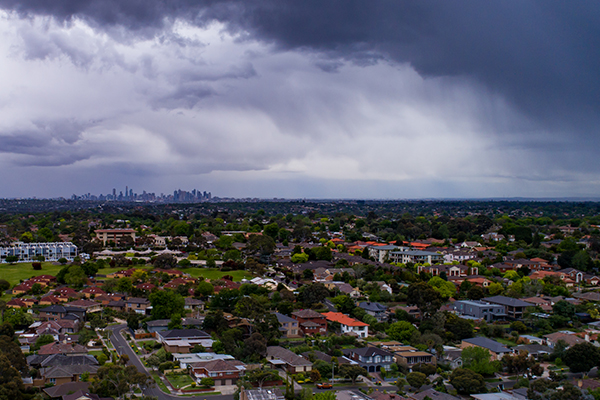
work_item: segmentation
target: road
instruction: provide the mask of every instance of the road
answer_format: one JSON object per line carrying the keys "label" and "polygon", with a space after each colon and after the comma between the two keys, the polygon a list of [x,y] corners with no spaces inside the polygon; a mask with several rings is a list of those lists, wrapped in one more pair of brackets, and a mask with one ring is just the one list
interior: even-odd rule
{"label": "road", "polygon": [[[128,327],[126,324],[121,324],[108,327],[112,332],[110,339],[115,349],[119,355],[126,354],[129,356],[129,364],[133,365],[141,372],[150,375],[140,360],[120,332]],[[144,390],[144,395],[157,397],[160,400],[219,400],[233,400],[233,395],[188,396],[182,397],[165,393],[156,385],[153,386]],[[352,386],[346,386],[342,387],[335,387],[333,390],[337,391],[342,390],[356,390],[359,388]],[[312,392],[317,393],[331,391],[333,389],[318,389],[314,387]],[[376,389],[381,390],[387,389],[384,387],[376,387]]]}
{"label": "road", "polygon": [[[126,324],[110,326],[109,329],[113,332],[110,338],[115,349],[119,355],[126,354],[129,356],[129,364],[133,365],[141,372],[149,375],[149,373],[129,345],[120,332],[126,328]],[[160,400],[181,400],[181,397],[165,393],[156,385],[153,386],[144,390],[144,395],[157,397]],[[197,396],[185,396],[185,400],[205,400],[208,398],[211,400],[233,400],[233,395],[218,395],[204,396],[201,395]]]}

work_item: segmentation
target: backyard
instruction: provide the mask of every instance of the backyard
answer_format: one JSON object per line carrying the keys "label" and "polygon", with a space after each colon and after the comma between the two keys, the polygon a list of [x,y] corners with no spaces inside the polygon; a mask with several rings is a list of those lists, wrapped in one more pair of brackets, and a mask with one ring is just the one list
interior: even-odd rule
{"label": "backyard", "polygon": [[216,280],[222,278],[223,276],[230,275],[233,279],[233,280],[238,282],[242,280],[243,278],[250,279],[254,276],[250,273],[242,270],[228,271],[221,271],[215,268],[189,268],[181,270],[185,273],[189,273],[192,277],[204,277],[205,279]]}

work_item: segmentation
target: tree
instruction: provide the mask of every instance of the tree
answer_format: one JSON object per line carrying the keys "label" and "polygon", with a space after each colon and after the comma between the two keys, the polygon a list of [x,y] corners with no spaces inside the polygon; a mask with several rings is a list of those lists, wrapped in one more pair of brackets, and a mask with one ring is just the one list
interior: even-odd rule
{"label": "tree", "polygon": [[53,336],[48,334],[42,334],[36,341],[34,347],[33,345],[33,350],[36,351],[42,347],[43,346],[54,342],[55,341]]}
{"label": "tree", "polygon": [[136,367],[132,365],[126,366],[115,364],[106,364],[97,370],[97,374],[89,388],[90,392],[97,394],[101,397],[112,397],[119,399],[127,393],[132,391],[136,387],[142,391],[153,383],[152,378],[144,373],[138,372]]}
{"label": "tree", "polygon": [[488,290],[490,294],[490,295],[494,296],[496,295],[500,295],[503,291],[504,290],[503,286],[499,283],[493,282],[495,283],[491,283],[488,287]]}
{"label": "tree", "polygon": [[420,372],[412,372],[406,375],[406,381],[413,387],[418,389],[429,382],[426,375],[424,373]]}
{"label": "tree", "polygon": [[561,316],[566,318],[571,319],[575,316],[576,311],[576,307],[572,304],[564,300],[560,300],[554,304],[552,308],[553,310],[553,314]]}
{"label": "tree", "polygon": [[539,368],[539,366],[535,359],[531,356],[525,351],[520,351],[519,354],[511,355],[507,355],[502,358],[502,362],[510,373],[515,373],[519,375],[529,370],[531,370],[534,375],[538,375],[532,370],[536,369],[536,364]]}
{"label": "tree", "polygon": [[294,263],[304,263],[308,262],[309,257],[308,254],[304,253],[298,253],[291,256],[291,261]]}
{"label": "tree", "polygon": [[442,306],[442,299],[440,293],[425,282],[418,282],[410,285],[408,289],[408,297],[407,301],[409,305],[416,305],[419,309],[424,317],[427,318],[434,314]]}
{"label": "tree", "polygon": [[166,269],[170,269],[174,268],[177,264],[177,259],[171,254],[161,254],[155,258],[153,264],[155,268]]}
{"label": "tree", "polygon": [[314,284],[304,285],[300,290],[299,300],[303,303],[308,307],[310,307],[314,304],[320,303],[329,296],[329,292],[323,284],[319,283],[312,283]]}
{"label": "tree", "polygon": [[206,377],[201,379],[200,384],[205,388],[209,388],[213,386],[214,386],[215,383],[213,378]]}
{"label": "tree", "polygon": [[564,355],[563,360],[573,373],[582,372],[587,372],[595,366],[600,365],[600,349],[588,342],[577,344],[567,349]]}
{"label": "tree", "polygon": [[[468,291],[467,294],[467,298],[473,300],[479,300],[485,297],[485,292],[483,288],[477,285],[473,285]],[[463,282],[467,282],[469,281],[465,281]]]}
{"label": "tree", "polygon": [[273,239],[277,239],[279,232],[279,225],[275,222],[264,226],[263,234],[270,236]]}
{"label": "tree", "polygon": [[211,309],[220,309],[226,312],[231,312],[235,307],[237,303],[242,297],[242,295],[240,291],[236,289],[223,289],[213,296],[209,305]]}
{"label": "tree", "polygon": [[249,361],[257,361],[266,355],[267,349],[267,340],[260,333],[256,332],[244,341],[243,350],[243,356]]}
{"label": "tree", "polygon": [[19,370],[12,365],[9,359],[4,354],[0,354],[0,399],[5,400],[17,400],[23,399],[25,390]]}
{"label": "tree", "polygon": [[276,246],[274,241],[271,237],[267,235],[262,235],[256,234],[249,237],[246,249],[252,254],[259,255],[268,255],[273,253]]}
{"label": "tree", "polygon": [[68,267],[68,270],[64,278],[66,283],[70,285],[75,287],[80,288],[87,282],[87,278],[84,271],[80,265],[72,265]]}
{"label": "tree", "polygon": [[356,365],[343,364],[340,368],[340,374],[345,377],[351,379],[353,386],[355,383],[357,378],[362,375],[362,376],[366,376],[368,375],[367,371],[363,368]]}
{"label": "tree", "polygon": [[500,369],[500,362],[490,362],[491,356],[489,350],[476,346],[471,346],[466,348],[460,353],[463,360],[463,367],[482,375],[492,375]]}
{"label": "tree", "polygon": [[253,297],[243,297],[235,304],[234,314],[240,317],[244,317],[254,321],[263,316],[266,311],[263,305],[259,302]]}
{"label": "tree", "polygon": [[214,292],[214,286],[209,282],[204,281],[200,282],[195,290],[194,294],[199,297],[205,298],[213,294]]}
{"label": "tree", "polygon": [[149,299],[152,306],[152,317],[155,319],[170,319],[171,316],[176,315],[183,315],[184,313],[185,300],[182,296],[170,290],[161,290],[159,291],[155,291],[150,294]]}
{"label": "tree", "polygon": [[17,342],[14,341],[12,337],[6,336],[2,335],[4,336],[0,336],[0,354],[4,355],[9,361],[11,365],[17,369],[17,370],[22,372],[26,371],[27,366],[27,362]]}
{"label": "tree", "polygon": [[129,328],[135,331],[135,330],[139,329],[139,319],[138,314],[134,313],[132,313],[128,315],[127,320],[127,324]]}
{"label": "tree", "polygon": [[417,330],[410,322],[404,321],[397,321],[390,325],[386,332],[391,339],[399,341],[405,343],[409,341],[413,333]]}
{"label": "tree", "polygon": [[443,298],[447,299],[456,295],[456,286],[451,282],[445,280],[438,276],[435,276],[429,280],[428,284],[438,291]]}
{"label": "tree", "polygon": [[204,320],[202,326],[203,329],[208,331],[215,332],[219,333],[227,329],[228,329],[228,323],[223,314],[223,310],[210,310]]}
{"label": "tree", "polygon": [[486,392],[486,388],[485,383],[483,376],[468,369],[460,368],[456,368],[450,376],[450,383],[452,384],[459,394],[463,394],[468,395],[474,393],[482,393]]}
{"label": "tree", "polygon": [[4,260],[10,264],[13,264],[19,261],[19,257],[18,256],[14,256],[10,255],[12,256],[7,256]]}
{"label": "tree", "polygon": [[338,311],[345,314],[350,314],[355,310],[356,306],[354,300],[353,300],[347,295],[338,295],[331,300],[335,304]]}

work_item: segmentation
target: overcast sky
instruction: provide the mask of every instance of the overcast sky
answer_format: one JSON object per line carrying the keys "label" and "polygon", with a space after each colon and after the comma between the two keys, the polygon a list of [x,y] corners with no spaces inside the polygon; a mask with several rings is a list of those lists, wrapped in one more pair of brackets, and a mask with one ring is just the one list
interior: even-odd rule
{"label": "overcast sky", "polygon": [[600,196],[600,4],[596,1],[544,1],[256,0],[0,0],[0,197],[57,197],[90,192],[96,194],[129,188],[161,193],[198,188],[222,197],[355,198],[496,197],[513,196],[540,197]]}

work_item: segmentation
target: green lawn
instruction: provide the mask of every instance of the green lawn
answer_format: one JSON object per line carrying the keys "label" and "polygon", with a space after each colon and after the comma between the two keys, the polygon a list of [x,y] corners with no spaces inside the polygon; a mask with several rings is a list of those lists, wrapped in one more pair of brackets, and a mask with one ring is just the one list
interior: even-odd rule
{"label": "green lawn", "polygon": [[8,281],[12,285],[16,285],[22,280],[41,275],[51,275],[55,276],[63,266],[61,265],[54,265],[49,262],[43,262],[41,271],[33,270],[32,263],[2,264],[0,264],[0,278]]}
{"label": "green lawn", "polygon": [[160,378],[156,372],[151,372],[151,375],[153,378],[158,387],[164,392],[166,393],[170,393],[169,389],[167,387]]}
{"label": "green lawn", "polygon": [[195,382],[192,379],[189,375],[171,374],[166,375],[167,379],[175,389],[180,389],[187,386],[188,386]]}
{"label": "green lawn", "polygon": [[203,277],[207,279],[213,280],[217,280],[226,275],[232,276],[235,281],[240,282],[243,278],[250,279],[254,276],[252,274],[246,271],[237,270],[235,271],[220,271],[219,269],[211,268],[187,268],[181,270],[185,273],[189,273],[192,277]]}

